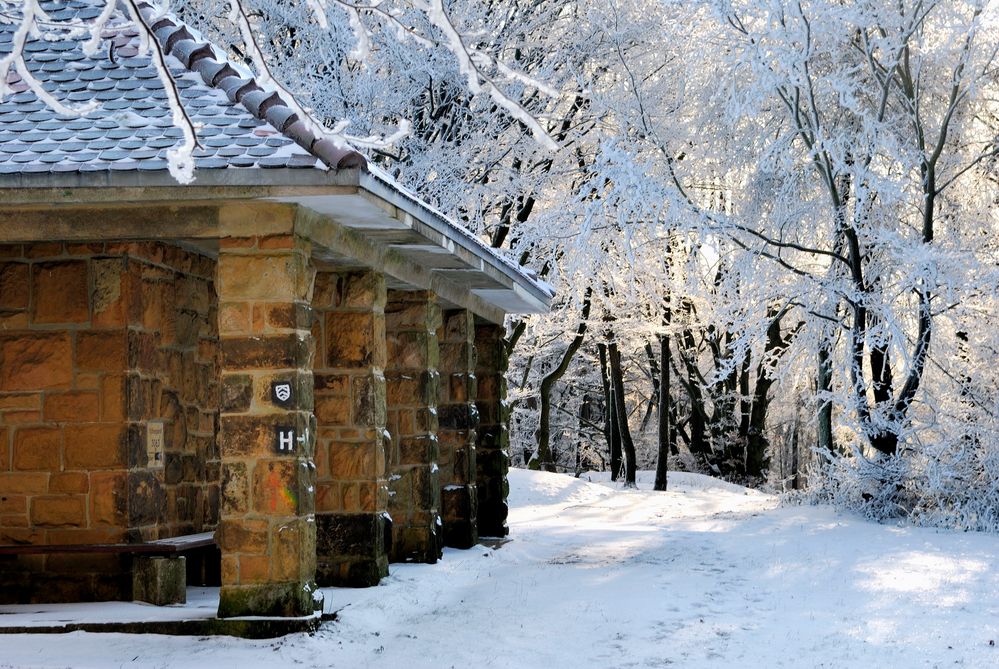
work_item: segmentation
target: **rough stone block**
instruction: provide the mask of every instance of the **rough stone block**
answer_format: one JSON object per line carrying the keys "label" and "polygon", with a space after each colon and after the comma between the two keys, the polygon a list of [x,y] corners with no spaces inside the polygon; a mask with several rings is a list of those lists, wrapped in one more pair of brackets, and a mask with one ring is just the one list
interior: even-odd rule
{"label": "rough stone block", "polygon": [[253,378],[247,374],[226,374],[222,376],[221,391],[221,399],[220,410],[229,413],[243,413],[250,409],[253,396]]}
{"label": "rough stone block", "polygon": [[125,370],[128,361],[127,350],[128,340],[125,331],[110,331],[80,332],[77,336],[77,367],[82,370],[92,370],[119,373]]}
{"label": "rough stone block", "polygon": [[349,396],[329,395],[324,393],[316,396],[315,401],[315,414],[319,424],[327,426],[347,426],[352,424],[351,417],[351,400]]}
{"label": "rough stone block", "polygon": [[100,417],[100,398],[98,392],[83,392],[78,391],[63,393],[50,393],[45,396],[43,415],[46,421],[77,423],[84,422],[97,422]]}
{"label": "rough stone block", "polygon": [[125,427],[120,424],[91,424],[73,427],[65,432],[64,464],[67,469],[78,470],[106,469],[124,466],[126,462],[127,440]]}
{"label": "rough stone block", "polygon": [[134,527],[162,523],[165,519],[167,506],[166,501],[166,492],[156,475],[147,471],[132,471],[127,474],[128,504],[128,518],[129,526]]}
{"label": "rough stone block", "polygon": [[356,376],[352,379],[352,393],[353,425],[358,426],[368,426],[377,427],[384,426],[386,420],[387,398],[387,383],[385,377],[380,373],[375,373]]}
{"label": "rough stone block", "polygon": [[249,482],[246,463],[238,461],[230,462],[222,462],[221,472],[222,476],[221,483],[222,513],[227,515],[232,514],[242,514],[247,512],[249,508]]}
{"label": "rough stone block", "polygon": [[0,310],[16,310],[27,309],[29,305],[29,264],[19,262],[2,262],[0,266]]}
{"label": "rough stone block", "polygon": [[125,260],[121,258],[92,260],[93,288],[91,294],[91,301],[93,309],[93,326],[98,327],[120,327],[126,325],[126,305]]}
{"label": "rough stone block", "polygon": [[34,527],[64,527],[69,526],[82,527],[86,525],[86,497],[81,495],[61,495],[59,496],[39,496],[32,498],[30,518]]}
{"label": "rough stone block", "polygon": [[287,516],[299,514],[299,501],[302,497],[307,479],[303,473],[304,465],[295,460],[277,459],[273,460],[258,460],[253,470],[253,510],[273,516]]}
{"label": "rough stone block", "polygon": [[90,475],[90,490],[91,522],[92,526],[105,525],[120,527],[126,525],[128,513],[127,475],[123,472],[95,472]]}
{"label": "rough stone block", "polygon": [[382,367],[385,363],[385,353],[383,344],[385,323],[382,315],[370,312],[328,312],[325,317],[326,340],[325,344],[326,364],[331,368],[355,368],[371,366]]}
{"label": "rough stone block", "polygon": [[353,272],[336,275],[336,289],[335,306],[342,308],[384,308],[386,300],[386,289],[384,275],[377,272]]}
{"label": "rough stone block", "polygon": [[235,518],[223,520],[219,525],[217,536],[219,548],[227,553],[235,553],[265,555],[268,551],[269,521],[258,519]]}
{"label": "rough stone block", "polygon": [[220,592],[220,602],[218,612],[220,618],[243,616],[266,616],[295,617],[311,615],[314,609],[313,593],[315,589],[314,584],[311,579],[286,583],[274,583],[243,585],[233,585],[224,580]]}
{"label": "rough stone block", "polygon": [[248,334],[251,330],[251,304],[244,302],[225,302],[219,304],[219,331],[220,335]]}
{"label": "rough stone block", "polygon": [[[13,469],[23,471],[39,470],[46,471],[58,471],[61,463],[62,439],[61,429],[44,427],[45,428],[20,428],[15,432],[13,456]],[[6,449],[6,440],[2,445]]]}
{"label": "rough stone block", "polygon": [[39,494],[44,494],[48,489],[49,473],[45,472],[0,472],[0,490],[5,494],[26,494],[30,495]]}
{"label": "rough stone block", "polygon": [[290,298],[305,299],[308,291],[304,284],[306,261],[301,253],[278,253],[273,255],[245,255],[225,254],[220,257],[218,263],[218,285],[220,295],[224,295],[227,300],[281,300]]}
{"label": "rough stone block", "polygon": [[33,297],[32,320],[36,323],[80,323],[89,321],[89,288],[86,261],[65,261],[34,264],[32,268],[32,289]]}
{"label": "rough stone block", "polygon": [[0,391],[36,390],[63,388],[69,387],[72,382],[73,369],[72,350],[72,342],[68,333],[32,333],[19,335],[0,335]]}
{"label": "rough stone block", "polygon": [[160,557],[148,557],[138,556],[133,559],[133,600],[159,605],[182,604],[186,603],[186,558],[182,556]]}
{"label": "rough stone block", "polygon": [[312,519],[299,518],[282,523],[279,530],[272,536],[271,559],[271,580],[279,582],[300,579],[313,579],[316,568],[316,527]]}
{"label": "rough stone block", "polygon": [[286,369],[299,368],[306,369],[311,367],[312,353],[311,336],[299,334],[283,334],[263,337],[223,337],[221,341],[222,361],[223,368],[228,371],[234,371],[258,369]]}

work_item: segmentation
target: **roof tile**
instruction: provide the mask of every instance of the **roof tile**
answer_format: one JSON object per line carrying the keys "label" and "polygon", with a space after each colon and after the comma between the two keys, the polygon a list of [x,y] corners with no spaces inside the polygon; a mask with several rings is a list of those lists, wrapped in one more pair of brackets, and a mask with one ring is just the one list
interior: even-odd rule
{"label": "roof tile", "polygon": [[[166,170],[166,152],[181,143],[183,132],[174,126],[162,82],[149,54],[138,56],[138,30],[119,9],[104,32],[104,42],[93,57],[84,55],[81,41],[50,41],[29,37],[24,49],[27,66],[51,95],[73,106],[98,101],[100,108],[84,117],[61,117],[29,91],[19,77],[7,79],[13,91],[0,101],[0,173],[123,170]],[[321,160],[331,167],[365,167],[364,157],[323,142],[300,120],[281,93],[262,87],[240,66],[230,62],[173,16],[158,18],[152,5],[139,0],[138,7],[145,21],[154,21],[153,32],[167,54],[166,60],[188,114],[198,129],[199,148],[194,155],[196,168],[292,167],[313,169],[322,166]],[[96,19],[104,5],[103,0],[40,0],[40,5],[54,21],[84,21]],[[0,24],[0,50],[11,41],[14,24]]]}

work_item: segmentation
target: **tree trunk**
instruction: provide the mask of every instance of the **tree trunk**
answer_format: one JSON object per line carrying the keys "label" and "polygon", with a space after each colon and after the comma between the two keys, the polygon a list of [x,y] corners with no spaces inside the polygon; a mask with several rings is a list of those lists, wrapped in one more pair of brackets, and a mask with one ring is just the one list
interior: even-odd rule
{"label": "tree trunk", "polygon": [[552,390],[557,381],[565,374],[573,357],[582,345],[586,332],[591,303],[592,288],[587,288],[583,302],[581,318],[574,338],[566,349],[558,366],[543,378],[540,388],[540,418],[538,436],[537,462],[529,462],[529,468],[534,469],[540,468],[546,471],[555,472],[556,468],[550,445],[551,397]]}
{"label": "tree trunk", "polygon": [[611,377],[614,394],[615,413],[617,418],[616,426],[621,438],[621,447],[625,457],[625,487],[636,487],[636,480],[637,468],[635,447],[630,432],[626,407],[620,351],[613,340],[608,347]]}
{"label": "tree trunk", "polygon": [[658,412],[659,416],[658,433],[658,454],[654,490],[661,491],[667,490],[668,480],[668,459],[670,452],[676,449],[675,444],[671,442],[671,437],[676,434],[672,429],[670,420],[671,414],[669,386],[670,388],[670,338],[668,334],[659,335],[660,353],[659,372],[660,370]]}
{"label": "tree trunk", "polygon": [[826,395],[820,402],[818,410],[817,431],[817,445],[820,451],[832,453],[835,446],[832,431],[832,401],[830,397],[833,379],[831,342],[827,339],[823,339],[820,343],[818,351],[817,394]]}
{"label": "tree trunk", "polygon": [[598,350],[601,372],[601,377],[604,396],[604,409],[605,437],[609,450],[611,473],[611,480],[616,482],[620,469],[622,456],[621,451],[621,445],[619,433],[616,428],[616,409],[613,390],[610,380],[610,375],[607,343],[598,343]]}
{"label": "tree trunk", "polygon": [[660,395],[660,373],[654,350],[651,343],[645,343],[645,350],[650,369],[650,375],[652,386],[652,392],[643,417],[640,428],[640,432],[644,432],[651,418],[653,410],[658,407]]}

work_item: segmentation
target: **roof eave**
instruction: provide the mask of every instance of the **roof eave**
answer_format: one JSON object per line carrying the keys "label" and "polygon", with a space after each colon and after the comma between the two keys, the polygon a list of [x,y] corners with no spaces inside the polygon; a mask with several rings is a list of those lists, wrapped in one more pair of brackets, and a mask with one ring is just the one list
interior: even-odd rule
{"label": "roof eave", "polygon": [[6,206],[45,206],[54,204],[115,203],[174,200],[182,188],[184,201],[209,200],[272,199],[314,210],[323,215],[340,210],[347,203],[364,208],[363,213],[372,224],[353,216],[333,217],[339,223],[364,233],[372,226],[391,225],[418,239],[419,243],[400,245],[399,251],[432,258],[434,254],[445,254],[461,259],[452,266],[433,270],[455,284],[467,283],[469,292],[508,314],[548,313],[552,297],[529,277],[497,256],[466,230],[450,223],[440,214],[397,186],[374,174],[357,169],[331,170],[297,168],[196,170],[194,183],[183,187],[165,171],[99,171],[89,172],[0,174],[0,197]]}

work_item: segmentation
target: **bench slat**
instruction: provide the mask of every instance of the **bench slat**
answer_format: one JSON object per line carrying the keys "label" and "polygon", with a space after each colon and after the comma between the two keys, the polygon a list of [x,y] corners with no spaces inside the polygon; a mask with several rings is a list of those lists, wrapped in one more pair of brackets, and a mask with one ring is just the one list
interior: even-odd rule
{"label": "bench slat", "polygon": [[40,545],[14,545],[0,546],[0,555],[58,554],[63,553],[111,553],[126,554],[167,555],[215,545],[214,532],[206,532],[197,534],[181,536],[141,543],[125,544],[62,544]]}

